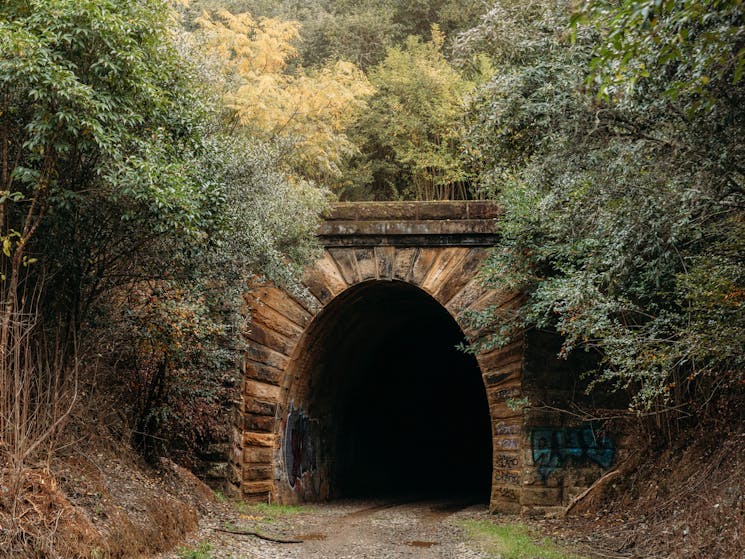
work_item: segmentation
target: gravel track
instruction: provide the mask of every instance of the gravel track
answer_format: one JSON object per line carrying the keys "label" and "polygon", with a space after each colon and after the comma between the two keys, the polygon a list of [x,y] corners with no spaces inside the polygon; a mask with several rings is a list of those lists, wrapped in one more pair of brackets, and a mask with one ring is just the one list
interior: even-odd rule
{"label": "gravel track", "polygon": [[[454,500],[400,501],[341,501],[328,504],[315,505],[306,512],[281,516],[270,522],[234,512],[215,513],[204,518],[197,533],[185,545],[192,548],[205,541],[210,543],[212,556],[216,559],[474,559],[484,559],[489,556],[478,549],[478,544],[469,541],[461,522],[467,519],[482,519],[489,516],[485,505],[473,505],[467,502]],[[250,530],[281,539],[299,539],[303,543],[292,544],[271,542],[252,536],[224,533],[213,529],[228,527],[237,530]],[[160,559],[175,559],[178,553],[161,554]]]}

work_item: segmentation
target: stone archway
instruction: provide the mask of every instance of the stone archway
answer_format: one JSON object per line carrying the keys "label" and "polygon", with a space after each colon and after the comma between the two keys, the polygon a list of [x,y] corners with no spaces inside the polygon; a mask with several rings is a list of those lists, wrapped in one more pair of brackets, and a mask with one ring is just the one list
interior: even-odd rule
{"label": "stone archway", "polygon": [[[321,349],[313,347],[332,324],[344,306],[356,304],[372,296],[396,296],[398,301],[416,299],[424,316],[441,317],[443,326],[449,322],[468,334],[463,313],[491,306],[513,308],[520,304],[520,295],[484,288],[475,275],[494,239],[493,232],[498,212],[492,204],[473,202],[443,203],[339,205],[319,234],[325,247],[321,258],[308,269],[303,282],[307,290],[306,296],[292,295],[269,284],[252,286],[246,297],[252,320],[244,366],[244,386],[232,457],[233,475],[244,499],[292,501],[334,496],[340,465],[328,462],[321,438],[329,424],[302,406],[300,400],[316,389],[329,390],[329,381],[313,375],[335,356],[332,343]],[[519,502],[523,439],[521,414],[509,408],[506,401],[520,396],[524,345],[520,342],[475,356],[488,410],[492,453],[490,508],[507,511],[519,511]]]}
{"label": "stone archway", "polygon": [[325,306],[306,331],[284,377],[276,435],[280,452],[275,458],[283,472],[275,488],[282,501],[324,500],[339,497],[458,494],[487,501],[491,484],[491,430],[488,406],[480,370],[474,357],[457,349],[456,345],[464,340],[462,332],[445,308],[420,289],[402,281],[370,280],[350,287]]}

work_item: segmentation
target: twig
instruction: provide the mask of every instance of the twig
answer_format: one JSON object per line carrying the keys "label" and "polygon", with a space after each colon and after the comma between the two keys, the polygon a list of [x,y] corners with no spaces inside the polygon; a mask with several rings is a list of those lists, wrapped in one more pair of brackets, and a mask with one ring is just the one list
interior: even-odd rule
{"label": "twig", "polygon": [[293,544],[304,543],[304,540],[287,539],[277,538],[265,535],[258,532],[252,531],[237,531],[213,527],[213,530],[226,533],[237,535],[243,535],[252,536],[268,541],[285,544]]}

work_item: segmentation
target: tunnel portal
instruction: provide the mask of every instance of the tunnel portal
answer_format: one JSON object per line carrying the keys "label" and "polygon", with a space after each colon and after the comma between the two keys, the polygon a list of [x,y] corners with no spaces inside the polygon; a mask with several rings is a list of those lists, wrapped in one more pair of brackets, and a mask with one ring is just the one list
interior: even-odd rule
{"label": "tunnel portal", "polygon": [[250,502],[269,501],[292,503],[347,497],[464,494],[473,492],[494,510],[519,512],[524,440],[522,414],[507,404],[522,395],[523,338],[498,349],[485,348],[474,356],[455,349],[467,333],[466,314],[491,307],[497,312],[513,312],[521,303],[520,294],[483,285],[477,271],[498,239],[495,230],[500,210],[491,202],[445,202],[336,204],[317,233],[324,251],[307,270],[299,287],[283,289],[255,277],[245,296],[250,319],[243,369],[243,384],[229,471],[240,497]]}
{"label": "tunnel portal", "polygon": [[[465,341],[462,331],[443,306],[419,288],[401,281],[370,281],[354,286],[333,300],[315,320],[306,337],[294,375],[298,379],[288,394],[294,414],[306,417],[311,429],[287,429],[283,440],[285,474],[291,486],[307,500],[346,497],[382,497],[459,495],[488,501],[491,481],[491,428],[486,394],[476,358],[455,347]],[[302,468],[303,449],[313,454]]]}

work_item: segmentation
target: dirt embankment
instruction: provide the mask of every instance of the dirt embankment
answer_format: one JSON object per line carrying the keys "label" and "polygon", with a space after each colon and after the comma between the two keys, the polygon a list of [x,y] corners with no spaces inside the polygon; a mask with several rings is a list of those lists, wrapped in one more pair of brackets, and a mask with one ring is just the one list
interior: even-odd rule
{"label": "dirt embankment", "polygon": [[608,557],[687,559],[745,559],[745,425],[743,404],[736,404],[720,411],[716,418],[684,431],[656,446],[640,439],[637,452],[642,454],[635,470],[622,478],[616,478],[594,512],[586,512],[574,516],[546,521],[552,531],[563,532],[567,537],[606,551]]}
{"label": "dirt embankment", "polygon": [[[92,448],[87,444],[63,450],[49,469],[23,469],[16,480],[11,480],[8,471],[0,472],[0,488],[5,493],[0,511],[0,558],[64,558],[91,557],[103,559],[145,557],[175,546],[197,527],[199,516],[216,502],[211,490],[189,472],[168,460],[163,460],[159,468],[153,468],[138,460],[132,451]],[[11,498],[10,493],[13,481],[18,485],[17,497]]]}

